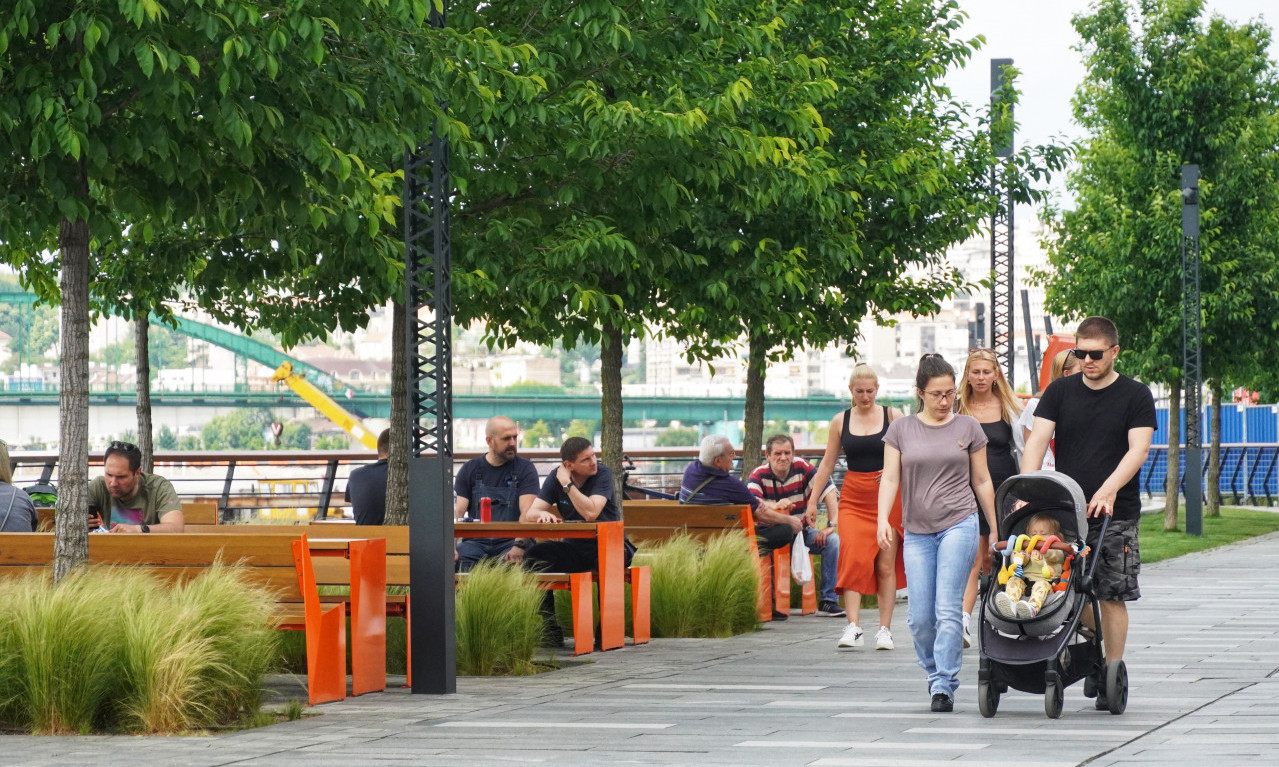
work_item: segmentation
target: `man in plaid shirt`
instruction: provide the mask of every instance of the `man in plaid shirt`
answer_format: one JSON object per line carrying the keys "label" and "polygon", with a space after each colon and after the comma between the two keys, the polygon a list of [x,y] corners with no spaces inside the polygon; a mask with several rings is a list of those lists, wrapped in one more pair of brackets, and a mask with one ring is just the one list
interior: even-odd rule
{"label": "man in plaid shirt", "polygon": [[[837,617],[844,616],[845,612],[839,605],[835,592],[839,547],[839,540],[835,522],[838,518],[838,493],[832,482],[828,481],[820,493],[820,500],[826,504],[828,525],[820,530],[816,528],[816,519],[805,516],[816,468],[806,460],[795,456],[793,441],[788,435],[778,434],[769,438],[765,447],[766,463],[752,471],[747,485],[752,494],[774,503],[776,511],[769,514],[756,514],[757,528],[789,523],[785,515],[801,517],[805,545],[813,552],[821,555],[821,577],[818,616]],[[769,516],[778,517],[774,522]]]}

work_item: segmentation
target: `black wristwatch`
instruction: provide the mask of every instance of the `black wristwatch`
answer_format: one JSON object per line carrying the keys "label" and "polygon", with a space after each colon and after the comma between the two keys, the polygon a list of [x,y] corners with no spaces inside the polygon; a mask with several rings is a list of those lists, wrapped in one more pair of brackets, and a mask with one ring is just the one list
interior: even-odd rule
{"label": "black wristwatch", "polygon": [[140,529],[142,533],[150,533],[150,526],[144,523],[140,525]]}

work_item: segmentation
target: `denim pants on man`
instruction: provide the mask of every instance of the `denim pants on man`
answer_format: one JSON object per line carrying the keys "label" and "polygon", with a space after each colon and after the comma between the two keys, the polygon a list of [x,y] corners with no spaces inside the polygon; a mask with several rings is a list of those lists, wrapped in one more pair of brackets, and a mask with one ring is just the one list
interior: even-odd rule
{"label": "denim pants on man", "polygon": [[814,549],[814,541],[819,531],[813,527],[805,527],[804,532],[804,540],[811,553],[820,555],[821,590],[818,596],[819,601],[838,602],[835,591],[839,552],[839,538],[837,533],[832,530],[828,535],[824,545],[819,549]]}
{"label": "denim pants on man", "polygon": [[930,694],[943,693],[953,699],[957,688],[962,656],[962,599],[979,545],[977,514],[972,514],[946,530],[929,534],[904,533],[903,552],[906,578],[909,585],[908,620],[919,665],[927,672]]}

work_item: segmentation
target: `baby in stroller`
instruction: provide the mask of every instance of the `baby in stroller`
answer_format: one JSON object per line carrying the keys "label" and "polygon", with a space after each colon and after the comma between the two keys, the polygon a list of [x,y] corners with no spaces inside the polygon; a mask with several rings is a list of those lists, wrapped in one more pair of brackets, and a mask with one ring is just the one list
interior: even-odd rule
{"label": "baby in stroller", "polygon": [[[1026,619],[1037,615],[1051,595],[1060,597],[1060,592],[1054,592],[1054,586],[1061,577],[1065,555],[1063,551],[1047,548],[1051,543],[1061,539],[1061,525],[1052,514],[1037,513],[1028,521],[1025,535],[1009,540],[1008,547],[1012,552],[1010,564],[1000,572],[999,579],[1006,587],[995,595],[995,606],[1000,613],[1010,618]],[[1027,579],[1032,583],[1029,597],[1024,599]]]}

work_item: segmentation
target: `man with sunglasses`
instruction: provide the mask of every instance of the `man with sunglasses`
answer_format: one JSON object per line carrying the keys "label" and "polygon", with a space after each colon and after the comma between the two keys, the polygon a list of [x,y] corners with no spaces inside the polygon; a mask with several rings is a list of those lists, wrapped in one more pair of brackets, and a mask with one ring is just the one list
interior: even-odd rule
{"label": "man with sunglasses", "polygon": [[[1021,471],[1028,472],[1039,468],[1051,438],[1058,470],[1078,482],[1088,502],[1089,529],[1087,539],[1098,559],[1093,581],[1100,607],[1106,662],[1123,659],[1128,625],[1126,603],[1141,598],[1138,583],[1140,560],[1137,534],[1140,511],[1139,470],[1146,460],[1156,424],[1154,400],[1148,387],[1115,371],[1114,363],[1119,351],[1117,328],[1105,317],[1088,317],[1076,329],[1076,348],[1071,352],[1082,362],[1081,374],[1059,378],[1045,390],[1035,412],[1034,425],[1022,458]],[[1098,679],[1090,679],[1084,693],[1096,692],[1098,709],[1106,708],[1105,693]],[[1103,514],[1111,517],[1104,541],[1098,541]]]}
{"label": "man with sunglasses", "polygon": [[141,451],[135,444],[115,440],[108,447],[104,456],[104,475],[91,481],[88,486],[90,513],[88,523],[91,530],[103,527],[114,533],[181,533],[184,528],[184,519],[181,503],[171,482],[160,475],[144,473],[141,469]]}

